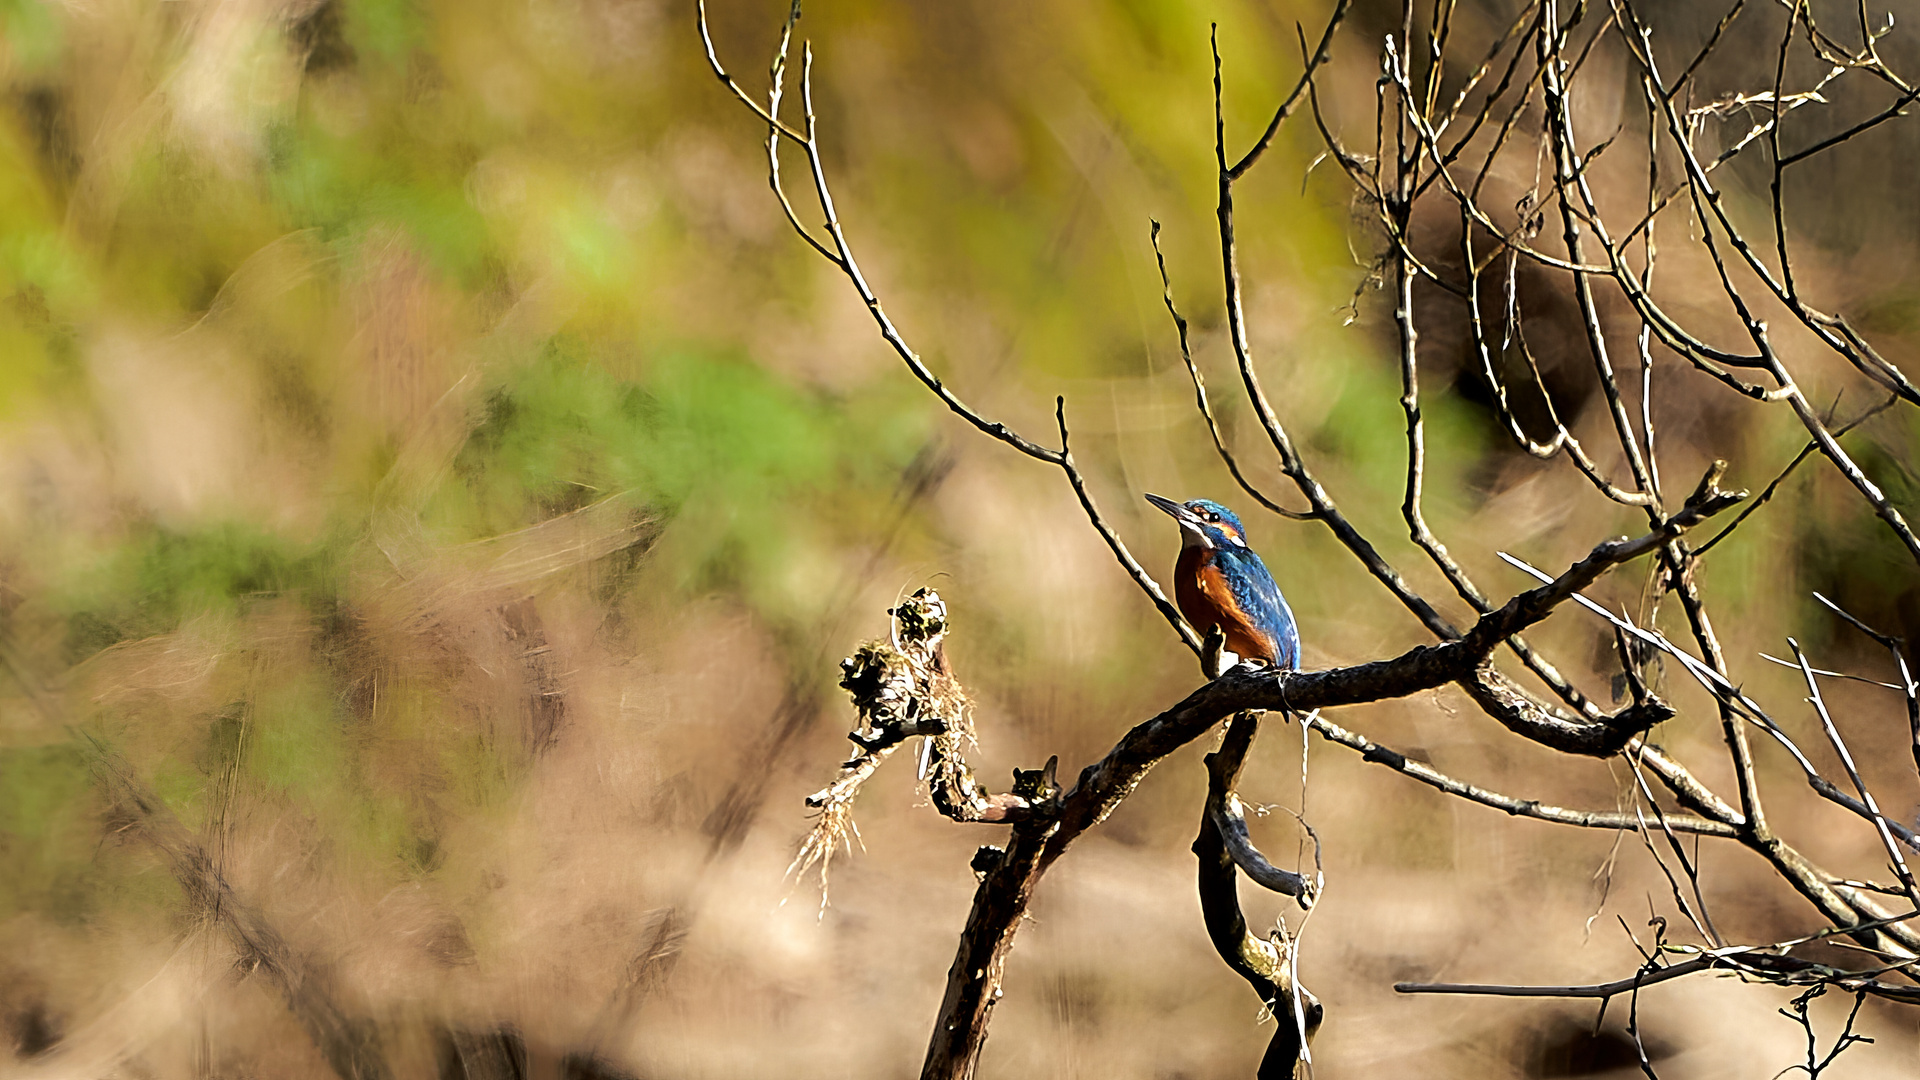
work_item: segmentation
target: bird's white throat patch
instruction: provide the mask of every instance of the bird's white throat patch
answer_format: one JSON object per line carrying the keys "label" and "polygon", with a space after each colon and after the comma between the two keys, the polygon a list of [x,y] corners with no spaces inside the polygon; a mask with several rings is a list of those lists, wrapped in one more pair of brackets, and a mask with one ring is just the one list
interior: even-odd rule
{"label": "bird's white throat patch", "polygon": [[1180,525],[1183,541],[1183,547],[1192,548],[1213,549],[1215,546],[1209,538],[1197,527],[1182,521]]}

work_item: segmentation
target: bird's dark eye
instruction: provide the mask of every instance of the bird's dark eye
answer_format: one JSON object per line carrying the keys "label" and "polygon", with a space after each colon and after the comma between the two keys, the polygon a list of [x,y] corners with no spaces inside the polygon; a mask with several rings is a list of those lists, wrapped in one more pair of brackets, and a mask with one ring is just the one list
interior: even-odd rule
{"label": "bird's dark eye", "polygon": [[1218,513],[1210,511],[1206,513],[1205,518],[1209,523],[1219,523],[1221,519]]}

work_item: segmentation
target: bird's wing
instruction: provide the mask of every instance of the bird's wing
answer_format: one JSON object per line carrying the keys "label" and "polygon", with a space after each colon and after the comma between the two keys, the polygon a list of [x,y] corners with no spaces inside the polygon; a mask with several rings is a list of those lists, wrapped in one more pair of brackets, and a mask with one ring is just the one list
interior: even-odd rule
{"label": "bird's wing", "polygon": [[1231,561],[1238,572],[1224,575],[1233,591],[1235,603],[1260,627],[1273,633],[1275,640],[1276,666],[1284,670],[1297,669],[1300,657],[1300,643],[1293,615],[1279,588],[1258,555],[1249,550],[1221,550],[1216,557]]}

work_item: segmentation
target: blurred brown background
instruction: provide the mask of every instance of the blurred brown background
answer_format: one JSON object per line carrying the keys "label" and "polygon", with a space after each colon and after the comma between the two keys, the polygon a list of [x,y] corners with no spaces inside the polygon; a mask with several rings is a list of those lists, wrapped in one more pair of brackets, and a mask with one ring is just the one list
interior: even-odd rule
{"label": "blurred brown background", "polygon": [[[896,761],[860,803],[862,850],[834,861],[828,907],[815,880],[783,880],[815,791],[848,749],[835,665],[912,588],[939,588],[955,617],[949,652],[974,698],[989,777],[1059,754],[1067,776],[1197,683],[1192,662],[1087,526],[1059,476],[977,436],[907,377],[844,282],[793,238],[765,186],[761,129],[707,73],[689,6],[640,0],[101,0],[0,2],[0,621],[0,1075],[166,1077],[331,1076],[285,986],[308,986],[400,1075],[474,1076],[514,1031],[538,1076],[902,1076],[917,1065],[974,883],[967,858],[998,832],[940,820]],[[1219,21],[1230,143],[1249,141],[1299,70],[1293,23],[1320,24],[1318,4],[815,4],[800,28],[816,45],[815,100],[842,216],[875,288],[932,367],[974,406],[1045,442],[1060,393],[1097,500],[1150,569],[1170,567],[1177,534],[1139,493],[1237,500],[1195,414],[1146,237],[1155,216],[1202,368],[1230,388],[1215,248],[1208,22]],[[1306,928],[1302,975],[1330,1010],[1314,1054],[1321,1077],[1634,1075],[1625,1009],[1394,995],[1395,979],[1579,983],[1627,976],[1672,898],[1637,837],[1557,829],[1447,799],[1315,740],[1303,797],[1299,727],[1269,722],[1241,791],[1306,815],[1324,839],[1328,893]],[[1255,1001],[1206,944],[1188,855],[1204,789],[1199,745],[1172,758],[1048,876],[1015,949],[983,1076],[1250,1076],[1267,1039]],[[1341,506],[1431,599],[1452,601],[1397,519],[1404,450],[1388,307],[1360,284],[1374,239],[1309,125],[1293,126],[1238,193],[1249,316],[1267,388]],[[1809,599],[1817,588],[1889,630],[1920,627],[1912,565],[1816,457],[1720,552],[1703,579],[1745,688],[1811,734],[1796,675],[1759,660],[1792,633],[1825,665],[1886,678],[1891,664]],[[1464,563],[1501,596],[1523,586],[1496,549],[1552,569],[1637,524],[1567,468],[1512,452],[1469,375],[1445,304],[1428,297],[1429,518]],[[1917,353],[1915,127],[1898,122],[1795,178],[1806,277],[1910,370]],[[1478,784],[1568,806],[1609,809],[1629,798],[1625,771],[1517,742],[1452,690],[1346,712],[1340,722]],[[1638,1014],[1662,1077],[1770,1076],[1804,1058],[1783,991],[1702,977],[1649,990]],[[1293,605],[1313,668],[1377,659],[1426,639],[1322,527],[1244,514]],[[1663,355],[1656,366],[1670,488],[1725,456],[1733,485],[1761,488],[1805,441],[1789,414],[1745,404]],[[1818,930],[1818,915],[1747,854],[1707,843],[1699,852],[1715,919],[1731,939],[1769,942]],[[1768,745],[1761,764],[1781,831],[1845,874],[1885,876],[1871,830],[1807,796],[1796,771]],[[1920,801],[1897,698],[1836,684],[1834,703],[1888,811],[1909,820]],[[1367,143],[1380,45],[1398,11],[1363,3],[1341,35],[1324,89],[1333,123]],[[1869,1001],[1858,1046],[1829,1076],[1909,1076],[1920,1062],[1914,1012]],[[721,56],[757,91],[785,6],[721,0],[710,11]],[[1899,505],[1913,507],[1915,419],[1890,411],[1848,442]],[[1598,622],[1566,611],[1537,637],[1602,699],[1616,660]],[[1711,701],[1674,676],[1664,744],[1720,785]],[[1623,57],[1600,53],[1587,130],[1644,124]],[[1723,330],[1706,265],[1675,228],[1666,287]],[[1755,10],[1723,88],[1765,82],[1780,12]],[[1875,400],[1837,360],[1806,355],[1809,396],[1849,414]],[[1245,410],[1222,401],[1223,421],[1269,491],[1282,487]],[[1577,339],[1542,356],[1585,433]],[[1722,12],[1675,4],[1661,38],[1682,56]],[[233,891],[210,908],[177,857],[197,844]],[[266,962],[222,928],[240,909],[286,947]],[[1732,168],[1730,196],[1761,221],[1765,171]],[[1641,610],[1644,567],[1605,580],[1595,597]],[[1278,862],[1301,850],[1290,815],[1254,822]],[[1465,10],[1460,39],[1485,42],[1508,4]],[[1824,124],[1885,104],[1836,92]],[[1920,43],[1897,29],[1882,48],[1897,67]],[[1847,1003],[1815,1008],[1830,1038]],[[1283,905],[1249,896],[1256,924]]]}

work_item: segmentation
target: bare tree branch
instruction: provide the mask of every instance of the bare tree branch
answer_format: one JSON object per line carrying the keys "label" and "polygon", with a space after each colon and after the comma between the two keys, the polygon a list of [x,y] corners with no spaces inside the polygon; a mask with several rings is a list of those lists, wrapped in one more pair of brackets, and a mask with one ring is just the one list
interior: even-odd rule
{"label": "bare tree branch", "polygon": [[1308,1043],[1324,1019],[1324,1007],[1295,978],[1294,940],[1282,925],[1271,939],[1257,938],[1249,932],[1237,895],[1236,865],[1257,880],[1272,875],[1277,883],[1266,886],[1299,898],[1303,907],[1309,905],[1314,885],[1302,876],[1272,868],[1247,839],[1234,788],[1259,724],[1257,713],[1243,712],[1231,718],[1221,748],[1204,759],[1210,780],[1205,812],[1192,849],[1198,861],[1198,891],[1208,934],[1218,954],[1233,971],[1249,983],[1276,1021],[1276,1029],[1256,1076],[1261,1080],[1292,1080],[1297,1062],[1308,1059]]}
{"label": "bare tree branch", "polygon": [[1874,798],[1859,774],[1851,753],[1828,712],[1816,678],[1797,642],[1790,638],[1789,642],[1809,689],[1810,697],[1825,731],[1880,837],[1897,875],[1916,909],[1920,909],[1920,889]]}
{"label": "bare tree branch", "polygon": [[[1520,817],[1532,818],[1550,823],[1586,828],[1626,831],[1639,827],[1634,816],[1618,812],[1572,810],[1495,792],[1453,778],[1423,762],[1415,760],[1334,723],[1319,715],[1306,722],[1311,729],[1328,740],[1359,752],[1366,761],[1391,769],[1446,793]],[[1689,815],[1667,814],[1666,825],[1678,832],[1726,838],[1738,837],[1736,824]]]}
{"label": "bare tree branch", "polygon": [[[1819,451],[1920,562],[1920,546],[1902,513],[1837,441],[1857,423],[1920,392],[1842,317],[1807,305],[1793,265],[1783,172],[1901,114],[1918,92],[1885,65],[1863,12],[1859,47],[1841,45],[1818,27],[1808,4],[1787,3],[1765,89],[1746,89],[1700,105],[1694,98],[1746,3],[1734,0],[1673,82],[1654,63],[1651,27],[1631,0],[1611,0],[1601,9],[1537,0],[1494,28],[1483,57],[1469,67],[1450,54],[1462,30],[1452,0],[1404,1],[1397,31],[1383,40],[1370,154],[1348,149],[1329,127],[1318,86],[1349,1],[1336,0],[1317,47],[1297,28],[1303,70],[1245,154],[1229,156],[1217,26],[1213,38],[1213,132],[1222,297],[1239,384],[1281,471],[1307,505],[1295,511],[1257,488],[1220,427],[1152,224],[1162,293],[1213,449],[1241,490],[1280,517],[1318,521],[1439,640],[1391,658],[1313,673],[1236,667],[1130,731],[1061,792],[1053,766],[1017,773],[1014,792],[989,796],[965,769],[966,700],[933,645],[896,696],[917,711],[863,724],[840,778],[811,800],[824,811],[844,805],[902,739],[927,738],[932,800],[949,818],[1012,824],[1005,846],[982,848],[973,865],[981,880],[956,954],[922,1076],[969,1077],[977,1064],[1008,952],[1037,881],[1081,834],[1104,819],[1164,756],[1232,716],[1223,750],[1209,758],[1210,798],[1196,847],[1207,926],[1222,957],[1272,1003],[1294,982],[1288,941],[1251,938],[1234,893],[1236,867],[1271,888],[1307,900],[1313,891],[1301,875],[1274,868],[1250,841],[1232,788],[1262,710],[1288,712],[1325,738],[1451,796],[1555,825],[1634,831],[1670,883],[1673,902],[1712,949],[1656,945],[1687,958],[1667,963],[1654,951],[1635,978],[1584,988],[1423,987],[1455,992],[1631,997],[1637,1042],[1639,988],[1702,969],[1920,1002],[1920,993],[1877,978],[1920,956],[1920,933],[1880,905],[1886,888],[1829,874],[1771,830],[1747,725],[1759,727],[1789,752],[1815,792],[1875,824],[1909,903],[1920,899],[1900,845],[1915,845],[1913,831],[1887,819],[1855,769],[1804,656],[1798,665],[1856,791],[1844,794],[1822,776],[1785,730],[1734,682],[1697,576],[1703,556],[1772,497],[1802,460]],[[1264,156],[1303,101],[1382,241],[1367,280],[1392,287],[1406,453],[1401,512],[1409,537],[1476,615],[1463,630],[1439,612],[1350,521],[1315,475],[1266,392],[1251,347],[1235,222],[1235,186]],[[1523,449],[1542,460],[1563,454],[1600,497],[1641,511],[1647,531],[1598,545],[1557,577],[1531,570],[1541,584],[1495,605],[1429,523],[1423,503],[1430,474],[1420,370],[1419,280],[1464,301],[1470,346],[1500,422]],[[1453,682],[1499,724],[1533,742],[1571,755],[1628,755],[1639,805],[1611,812],[1574,810],[1489,790],[1444,774],[1332,722],[1317,710],[1414,694]],[[910,349],[857,267],[828,190],[811,102],[810,53],[803,45],[801,128],[781,121],[782,78],[796,6],[782,34],[764,107],[727,78],[701,22],[710,67],[767,128],[769,181],[792,227],[851,282],[890,345],[917,379],[974,428],[1064,472],[1089,521],[1134,583],[1204,664],[1208,649],[1102,517],[1069,448],[1064,399],[1055,399],[1059,450],[1030,441],[962,404]],[[1655,424],[1654,341],[1749,400],[1789,405],[1811,441],[1722,532],[1695,550],[1684,534],[1746,497],[1717,486],[1728,464],[1717,460],[1677,512],[1663,496]],[[1881,972],[1843,972],[1786,956],[1788,945],[1726,947],[1710,915],[1699,863],[1681,836],[1728,838],[1763,856],[1779,878],[1811,901],[1838,933],[1890,961]],[[1645,151],[1645,193],[1625,232],[1609,227],[1597,165],[1619,132],[1582,146],[1571,96],[1589,60],[1619,45],[1638,69],[1649,127],[1640,149],[1622,139],[1610,158]],[[1570,297],[1617,451],[1575,437],[1573,405],[1556,400],[1528,344],[1519,289],[1520,271],[1545,271]],[[1803,331],[1889,395],[1886,403],[1838,429],[1814,412],[1741,285],[1749,272]],[[1674,714],[1639,671],[1647,655],[1669,656],[1714,696],[1739,805],[1728,803],[1646,734]],[[1633,703],[1608,715],[1520,635],[1569,600],[1601,613],[1613,627]],[[1657,223],[1677,204],[1701,223],[1693,234],[1749,343],[1723,348],[1677,316],[1666,271],[1656,298]],[[1861,71],[1895,89],[1893,105],[1791,154],[1782,149],[1788,116],[1817,116],[1828,84]],[[1762,257],[1734,221],[1712,174],[1756,144],[1769,155],[1772,255]],[[1581,595],[1604,572],[1652,555],[1638,626]],[[782,141],[805,151],[828,240],[805,230],[780,185]],[[1416,227],[1418,202],[1431,191],[1460,221],[1457,272]],[[1623,389],[1611,351],[1621,336],[1597,286],[1619,289],[1631,318],[1639,382]],[[1534,696],[1491,664],[1503,643],[1573,712]],[[1504,366],[1544,402],[1551,429],[1531,430],[1512,409]],[[1677,596],[1697,649],[1680,649],[1654,628],[1664,596]],[[1533,181],[1509,211],[1488,206],[1489,181],[1532,165]],[[1284,1055],[1271,1047],[1261,1075],[1289,1075],[1308,1028],[1296,1006],[1297,1030]],[[1893,643],[1911,721],[1916,767],[1920,767],[1920,691]],[[1811,84],[1790,84],[1796,40],[1829,65]],[[1732,119],[1746,120],[1709,154],[1700,134]],[[1491,318],[1480,292],[1504,276],[1504,313]],[[1688,812],[1667,812],[1653,797],[1657,779]],[[1558,218],[1557,250],[1535,243],[1549,216]],[[1662,183],[1662,156],[1680,161],[1680,178]],[[1450,71],[1465,81],[1442,106]]]}

